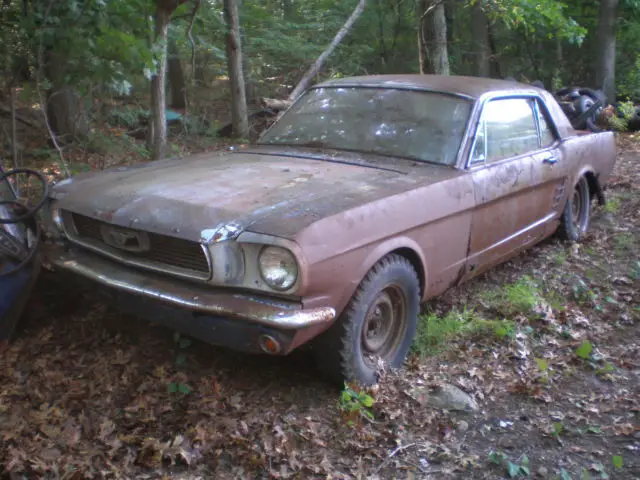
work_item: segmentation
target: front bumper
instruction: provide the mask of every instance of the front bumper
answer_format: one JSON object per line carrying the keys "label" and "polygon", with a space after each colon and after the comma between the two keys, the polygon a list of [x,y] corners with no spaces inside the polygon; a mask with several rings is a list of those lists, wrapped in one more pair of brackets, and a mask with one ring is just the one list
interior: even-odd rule
{"label": "front bumper", "polygon": [[166,306],[190,311],[195,314],[246,322],[271,329],[290,331],[311,330],[321,332],[332,322],[336,315],[335,308],[325,307],[304,310],[301,303],[279,300],[247,293],[239,293],[232,290],[198,285],[149,272],[133,269],[76,248],[50,245],[45,248],[45,262],[55,267],[89,279],[122,293],[131,294],[142,299],[156,300]]}

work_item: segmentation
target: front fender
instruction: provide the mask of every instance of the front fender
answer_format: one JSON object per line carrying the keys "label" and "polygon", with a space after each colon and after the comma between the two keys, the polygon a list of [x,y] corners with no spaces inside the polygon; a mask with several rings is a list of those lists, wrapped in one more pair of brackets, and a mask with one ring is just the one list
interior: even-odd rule
{"label": "front fender", "polygon": [[416,269],[417,273],[422,289],[422,297],[425,293],[425,285],[427,285],[427,271],[425,258],[423,252],[415,241],[407,237],[404,236],[400,237],[393,237],[376,244],[367,253],[364,261],[360,263],[358,269],[349,276],[352,280],[349,284],[349,288],[345,288],[336,306],[336,310],[340,312],[344,309],[355,292],[358,286],[367,274],[377,262],[387,255],[394,252],[398,252],[409,259]]}

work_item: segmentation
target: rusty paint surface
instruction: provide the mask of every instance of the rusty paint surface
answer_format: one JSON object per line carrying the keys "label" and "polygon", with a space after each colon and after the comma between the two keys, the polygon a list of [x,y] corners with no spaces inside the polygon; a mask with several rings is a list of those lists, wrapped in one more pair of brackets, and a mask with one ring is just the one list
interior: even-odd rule
{"label": "rusty paint surface", "polygon": [[225,236],[224,232],[246,230],[288,238],[320,219],[371,201],[411,190],[425,183],[434,183],[461,174],[454,169],[413,162],[396,162],[395,171],[375,167],[385,167],[385,161],[375,156],[352,154],[350,160],[359,164],[330,163],[331,155],[320,156],[298,149],[296,157],[291,157],[291,148],[286,149],[287,156],[279,155],[274,147],[262,147],[243,152],[196,156],[188,159],[177,159],[130,170],[120,169],[79,179],[59,188],[67,194],[56,203],[58,207],[126,227],[132,227],[192,240],[210,242]]}

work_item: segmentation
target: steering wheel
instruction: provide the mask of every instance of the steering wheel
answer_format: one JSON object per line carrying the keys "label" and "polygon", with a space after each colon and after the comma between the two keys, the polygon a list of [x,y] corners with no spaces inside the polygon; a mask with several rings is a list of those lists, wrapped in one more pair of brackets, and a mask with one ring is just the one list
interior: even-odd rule
{"label": "steering wheel", "polygon": [[30,208],[15,199],[7,200],[0,200],[0,260],[7,257],[13,266],[6,270],[0,272],[0,277],[11,275],[27,265],[33,258],[38,248],[41,231],[35,216],[45,202],[48,196],[48,183],[46,179],[40,172],[26,168],[18,168],[4,173],[0,167],[0,184],[9,178],[21,174],[35,176],[43,185],[43,193],[36,205]]}

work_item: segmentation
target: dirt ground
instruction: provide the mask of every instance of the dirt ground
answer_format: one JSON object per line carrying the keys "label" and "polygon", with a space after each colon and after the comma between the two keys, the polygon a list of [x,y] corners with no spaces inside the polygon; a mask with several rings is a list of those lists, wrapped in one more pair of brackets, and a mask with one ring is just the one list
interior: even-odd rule
{"label": "dirt ground", "polygon": [[[49,272],[42,275],[12,345],[0,360],[0,462],[4,478],[169,478],[430,479],[573,478],[640,479],[640,432],[638,418],[640,403],[640,136],[620,138],[620,157],[608,192],[609,206],[595,208],[590,237],[580,246],[569,246],[554,238],[477,279],[450,291],[426,307],[442,315],[453,309],[473,309],[486,318],[506,318],[516,327],[507,335],[475,334],[458,337],[435,354],[410,358],[404,371],[389,374],[369,393],[373,397],[372,418],[357,415],[355,424],[348,423],[340,407],[340,391],[320,381],[307,352],[301,351],[283,359],[243,355],[174,336],[172,332],[122,315],[99,300],[92,289],[79,291]],[[486,301],[483,292],[499,291],[525,277],[535,281],[544,300],[543,313],[510,312]],[[477,412],[449,412],[422,405],[412,392],[446,383],[458,386],[478,402]]]}

